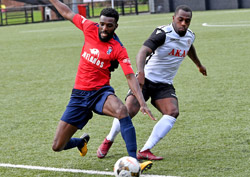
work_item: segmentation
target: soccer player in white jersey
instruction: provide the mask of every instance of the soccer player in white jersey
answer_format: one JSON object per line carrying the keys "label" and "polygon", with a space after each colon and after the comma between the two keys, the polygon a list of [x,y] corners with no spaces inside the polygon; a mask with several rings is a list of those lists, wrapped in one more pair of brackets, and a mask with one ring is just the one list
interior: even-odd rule
{"label": "soccer player in white jersey", "polygon": [[[193,43],[195,39],[195,35],[189,28],[192,16],[192,11],[187,5],[182,5],[177,7],[174,14],[172,23],[169,25],[163,26],[156,28],[149,38],[144,43],[136,57],[138,73],[137,78],[142,88],[143,95],[146,101],[151,97],[151,102],[162,114],[162,118],[157,122],[144,146],[137,154],[137,159],[158,160],[162,160],[163,158],[154,155],[151,150],[172,128],[179,114],[178,104],[178,100],[175,93],[175,89],[173,85],[173,80],[181,63],[187,54],[205,77],[207,75],[206,68],[201,63],[196,53]],[[104,158],[113,143],[116,136],[120,131],[119,121],[115,118],[110,132],[99,147],[97,151],[97,156],[100,158]],[[140,107],[138,102],[132,92],[130,91],[126,99],[126,103],[130,116],[133,117],[138,113]]]}

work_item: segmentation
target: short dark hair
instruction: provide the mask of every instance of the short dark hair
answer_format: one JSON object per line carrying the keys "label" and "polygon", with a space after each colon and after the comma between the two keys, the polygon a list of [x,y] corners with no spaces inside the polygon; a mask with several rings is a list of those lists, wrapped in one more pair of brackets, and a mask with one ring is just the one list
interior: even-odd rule
{"label": "short dark hair", "polygon": [[118,22],[119,18],[119,14],[118,13],[115,9],[111,8],[105,8],[101,11],[100,16],[102,15],[107,17],[111,17],[115,18],[116,22]]}
{"label": "short dark hair", "polygon": [[192,10],[189,6],[185,5],[180,5],[176,7],[174,15],[175,15],[180,11],[178,10],[182,10],[186,12],[191,12],[191,18],[192,16]]}

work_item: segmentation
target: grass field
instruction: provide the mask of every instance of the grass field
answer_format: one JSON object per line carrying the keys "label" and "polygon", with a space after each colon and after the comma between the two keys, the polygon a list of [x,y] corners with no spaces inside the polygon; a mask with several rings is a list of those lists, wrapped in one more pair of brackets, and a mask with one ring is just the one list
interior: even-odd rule
{"label": "grass field", "polygon": [[[250,152],[250,124],[248,119],[250,112],[250,62],[249,57],[250,35],[250,26],[249,9],[237,10],[194,12],[192,23],[190,27],[196,34],[196,40],[194,44],[201,61],[207,67],[208,77],[203,77],[189,58],[185,59],[180,68],[174,82],[179,101],[180,113],[178,120],[169,134],[152,149],[155,154],[165,157],[164,161],[154,162],[153,168],[145,174],[194,177],[195,176],[249,176]],[[0,164],[11,164],[74,169],[104,171],[111,172],[117,159],[127,154],[124,142],[119,134],[110,152],[105,159],[97,159],[96,150],[110,129],[112,118],[95,115],[83,130],[76,133],[75,137],[81,136],[83,132],[88,132],[92,136],[88,145],[89,151],[85,158],[80,157],[77,149],[56,153],[51,150],[51,146],[57,124],[69,100],[84,39],[81,31],[76,28],[68,21],[61,22],[23,25],[4,27],[0,27],[0,124]],[[172,13],[166,14],[130,16],[121,16],[117,33],[127,49],[135,70],[135,57],[141,45],[149,36],[155,27],[172,22]],[[108,175],[93,175],[82,173],[61,172],[4,167],[0,167],[0,176],[62,177],[85,176],[83,177],[104,176]],[[139,113],[133,121],[137,132],[138,150],[142,147],[149,135],[155,123],[147,117]],[[123,100],[126,94],[128,87],[121,67],[112,74],[111,84],[115,89],[117,95]],[[161,115],[150,105],[154,115],[159,119]],[[208,23],[204,27],[202,23]]]}

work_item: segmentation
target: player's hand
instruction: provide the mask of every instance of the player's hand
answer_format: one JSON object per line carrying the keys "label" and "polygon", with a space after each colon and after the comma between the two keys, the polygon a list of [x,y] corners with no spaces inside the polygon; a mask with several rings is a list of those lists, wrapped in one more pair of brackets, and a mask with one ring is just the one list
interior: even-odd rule
{"label": "player's hand", "polygon": [[157,119],[153,116],[151,112],[147,106],[142,106],[141,105],[140,110],[144,115],[147,114],[148,114],[148,115],[152,120],[156,121]]}
{"label": "player's hand", "polygon": [[199,68],[200,73],[201,73],[205,76],[207,76],[207,72],[206,69],[202,64]]}

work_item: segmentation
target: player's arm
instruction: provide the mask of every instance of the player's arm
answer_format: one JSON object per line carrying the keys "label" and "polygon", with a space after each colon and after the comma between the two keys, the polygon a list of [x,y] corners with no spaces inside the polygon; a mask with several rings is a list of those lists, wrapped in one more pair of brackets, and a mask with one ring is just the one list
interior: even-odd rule
{"label": "player's arm", "polygon": [[126,77],[128,84],[133,93],[137,99],[140,105],[140,111],[144,114],[148,114],[149,116],[152,120],[156,120],[147,106],[147,105],[142,94],[140,87],[136,78],[134,74],[132,72],[131,74],[127,74]]}
{"label": "player's arm", "polygon": [[202,65],[197,55],[194,45],[192,44],[188,52],[188,55],[191,59],[196,65],[201,73],[205,76],[207,76],[207,72],[205,66]]}
{"label": "player's arm", "polygon": [[145,78],[144,69],[146,61],[146,58],[150,55],[160,46],[164,44],[166,38],[165,31],[159,28],[156,28],[149,38],[145,41],[143,45],[140,49],[136,57],[137,71],[138,73],[137,78],[139,83],[141,87],[144,85]]}
{"label": "player's arm", "polygon": [[63,3],[58,0],[50,0],[50,1],[53,5],[64,18],[71,21],[71,23],[75,14],[67,5]]}
{"label": "player's arm", "polygon": [[145,63],[147,57],[153,52],[152,49],[144,45],[140,48],[140,49],[136,57],[137,73],[137,78],[140,86],[142,87],[144,85],[145,77],[144,69],[145,65],[146,61]]}

